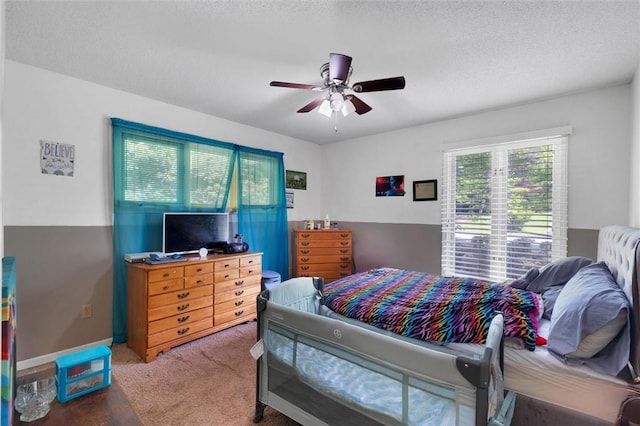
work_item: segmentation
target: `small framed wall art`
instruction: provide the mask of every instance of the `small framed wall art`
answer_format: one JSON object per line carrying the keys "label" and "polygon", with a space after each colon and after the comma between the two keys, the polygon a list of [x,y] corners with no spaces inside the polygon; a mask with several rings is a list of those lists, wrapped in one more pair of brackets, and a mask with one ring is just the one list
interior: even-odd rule
{"label": "small framed wall art", "polygon": [[437,179],[431,180],[413,181],[413,201],[430,201],[437,200]]}
{"label": "small framed wall art", "polygon": [[294,192],[290,191],[286,191],[286,204],[287,208],[294,208]]}
{"label": "small framed wall art", "polygon": [[376,177],[375,187],[376,197],[385,196],[405,196],[404,183],[404,175],[396,175],[394,176],[382,176]]}
{"label": "small framed wall art", "polygon": [[286,170],[286,174],[285,178],[286,188],[291,189],[296,189],[307,190],[307,172],[302,172],[290,170]]}

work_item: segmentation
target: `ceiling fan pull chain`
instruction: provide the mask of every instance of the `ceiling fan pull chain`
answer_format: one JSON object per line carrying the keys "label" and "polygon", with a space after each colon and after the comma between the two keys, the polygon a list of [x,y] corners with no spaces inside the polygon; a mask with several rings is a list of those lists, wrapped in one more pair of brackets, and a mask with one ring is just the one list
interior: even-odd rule
{"label": "ceiling fan pull chain", "polygon": [[338,112],[334,112],[333,114],[335,117],[334,131],[337,133],[338,132],[338,128],[337,124],[338,120]]}

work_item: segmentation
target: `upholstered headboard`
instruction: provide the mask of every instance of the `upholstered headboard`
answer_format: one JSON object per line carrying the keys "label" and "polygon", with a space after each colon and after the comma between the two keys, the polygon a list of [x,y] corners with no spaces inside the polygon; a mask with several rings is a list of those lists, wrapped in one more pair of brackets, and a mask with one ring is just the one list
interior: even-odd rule
{"label": "upholstered headboard", "polygon": [[603,227],[599,232],[597,261],[605,262],[619,286],[623,289],[633,308],[632,319],[632,345],[630,353],[630,364],[632,368],[632,375],[635,381],[639,381],[640,367],[640,293],[638,286],[640,279],[640,229],[617,225]]}

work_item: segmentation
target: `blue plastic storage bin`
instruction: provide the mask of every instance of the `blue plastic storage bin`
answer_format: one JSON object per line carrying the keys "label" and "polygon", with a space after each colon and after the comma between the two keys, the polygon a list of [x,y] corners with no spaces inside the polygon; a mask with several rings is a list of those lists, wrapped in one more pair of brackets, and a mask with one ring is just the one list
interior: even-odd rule
{"label": "blue plastic storage bin", "polygon": [[111,385],[111,351],[107,346],[102,345],[70,354],[61,356],[56,359],[56,364],[55,368],[57,388],[57,397],[60,402],[64,402],[105,387]]}

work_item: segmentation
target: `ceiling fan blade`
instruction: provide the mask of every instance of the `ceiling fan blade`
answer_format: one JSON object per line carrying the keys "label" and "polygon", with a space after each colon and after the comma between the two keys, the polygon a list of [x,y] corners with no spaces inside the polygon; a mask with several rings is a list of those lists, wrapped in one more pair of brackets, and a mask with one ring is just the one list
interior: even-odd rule
{"label": "ceiling fan blade", "polygon": [[315,85],[307,84],[293,83],[277,81],[271,81],[269,86],[278,87],[292,88],[299,89],[312,90],[325,89],[323,88]]}
{"label": "ceiling fan blade", "polygon": [[315,99],[303,107],[298,110],[297,113],[304,113],[312,111],[314,109],[319,105],[325,100],[325,96],[320,96]]}
{"label": "ceiling fan blade", "polygon": [[365,92],[383,91],[404,89],[405,85],[405,79],[403,76],[390,78],[366,81],[356,83],[352,86],[352,90],[358,93]]}
{"label": "ceiling fan blade", "polygon": [[338,80],[342,82],[346,81],[348,77],[351,64],[352,58],[348,56],[336,53],[331,53],[330,55],[329,70],[330,80]]}
{"label": "ceiling fan blade", "polygon": [[366,113],[372,110],[372,108],[367,104],[360,99],[353,95],[347,95],[346,98],[353,104],[355,108],[355,112],[359,115],[365,114]]}

